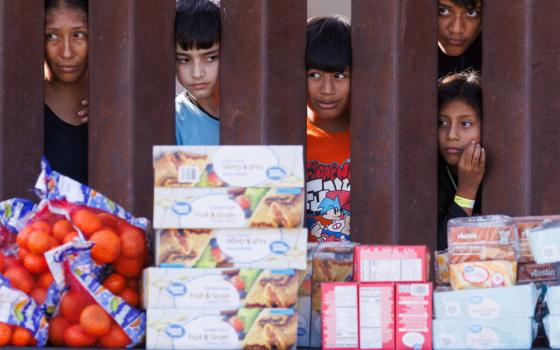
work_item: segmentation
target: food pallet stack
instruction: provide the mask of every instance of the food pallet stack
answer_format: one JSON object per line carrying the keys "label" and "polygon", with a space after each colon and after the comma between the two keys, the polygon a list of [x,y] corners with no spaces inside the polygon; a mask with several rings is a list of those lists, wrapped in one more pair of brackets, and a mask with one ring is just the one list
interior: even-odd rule
{"label": "food pallet stack", "polygon": [[155,175],[154,204],[154,227],[156,231],[156,268],[145,269],[143,302],[147,310],[147,349],[243,349],[266,348],[289,349],[296,346],[298,316],[295,311],[298,293],[298,270],[306,270],[307,232],[303,227],[304,183],[302,146],[155,146],[153,155]]}
{"label": "food pallet stack", "polygon": [[431,349],[432,327],[432,284],[427,281],[429,274],[429,255],[427,246],[400,246],[363,245],[354,247],[354,282],[322,283],[322,321],[323,349]]}
{"label": "food pallet stack", "polygon": [[[539,295],[534,284],[516,285],[517,261],[519,257],[519,242],[516,223],[512,218],[504,216],[483,216],[454,219],[448,222],[448,268],[451,287],[438,287],[434,293],[433,345],[435,349],[530,349],[536,332],[535,308]],[[436,258],[439,266],[442,255]],[[439,280],[444,280],[446,275],[440,276]]]}

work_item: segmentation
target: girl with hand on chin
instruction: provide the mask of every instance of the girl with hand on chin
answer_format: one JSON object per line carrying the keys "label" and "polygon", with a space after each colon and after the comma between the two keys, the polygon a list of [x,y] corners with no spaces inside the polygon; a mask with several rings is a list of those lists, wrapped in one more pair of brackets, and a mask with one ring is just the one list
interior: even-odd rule
{"label": "girl with hand on chin", "polygon": [[88,146],[88,60],[88,0],[45,0],[45,68],[44,91],[45,102],[44,123],[44,153],[53,169],[82,183],[87,184]]}
{"label": "girl with hand on chin", "polygon": [[439,81],[438,88],[438,146],[439,150],[438,165],[438,249],[447,249],[447,221],[452,218],[470,216],[480,213],[480,186],[485,173],[486,153],[481,144],[482,100],[482,94],[479,74],[472,72],[464,72],[450,75]]}

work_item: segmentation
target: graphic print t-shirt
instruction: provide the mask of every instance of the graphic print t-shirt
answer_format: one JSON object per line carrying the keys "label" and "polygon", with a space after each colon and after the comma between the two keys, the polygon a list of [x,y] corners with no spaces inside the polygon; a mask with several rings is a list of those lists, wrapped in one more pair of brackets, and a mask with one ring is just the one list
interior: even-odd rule
{"label": "graphic print t-shirt", "polygon": [[335,241],[350,240],[350,130],[334,133],[330,133],[315,126],[307,118],[307,150],[306,173],[306,220],[310,242],[323,241]]}

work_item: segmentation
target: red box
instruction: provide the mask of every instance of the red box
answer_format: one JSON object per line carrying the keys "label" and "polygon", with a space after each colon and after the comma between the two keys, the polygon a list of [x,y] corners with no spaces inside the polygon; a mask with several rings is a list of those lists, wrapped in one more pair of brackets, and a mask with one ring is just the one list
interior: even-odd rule
{"label": "red box", "polygon": [[360,349],[395,349],[395,334],[394,301],[395,283],[359,283],[358,288],[359,321]]}
{"label": "red box", "polygon": [[360,245],[355,247],[354,256],[354,280],[361,282],[424,282],[428,280],[429,274],[429,249],[425,246],[382,245]]}
{"label": "red box", "polygon": [[396,318],[396,349],[410,349],[419,350],[432,349],[432,283],[398,283],[396,286],[395,296]]}
{"label": "red box", "polygon": [[322,349],[329,349],[348,350],[359,349],[358,305],[358,285],[354,282],[330,282],[321,284],[321,292],[322,310],[321,314],[322,328]]}

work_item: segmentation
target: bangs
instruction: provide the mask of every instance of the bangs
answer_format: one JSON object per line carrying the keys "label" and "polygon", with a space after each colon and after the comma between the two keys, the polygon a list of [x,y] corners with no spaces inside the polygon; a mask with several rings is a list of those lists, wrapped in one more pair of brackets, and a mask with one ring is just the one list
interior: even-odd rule
{"label": "bangs", "polygon": [[175,25],[175,37],[176,41],[184,50],[197,49],[208,49],[220,41],[220,10],[217,2],[208,0],[190,0],[188,1],[178,1],[177,6]]}
{"label": "bangs", "polygon": [[466,7],[464,8],[471,9],[475,9],[479,3],[482,7],[482,0],[452,0],[452,2],[459,6]]}
{"label": "bangs", "polygon": [[306,69],[316,69],[331,73],[338,72],[342,72],[351,66],[351,41],[350,24],[343,16],[335,16],[333,17],[316,17],[309,20],[307,28],[306,63]]}

